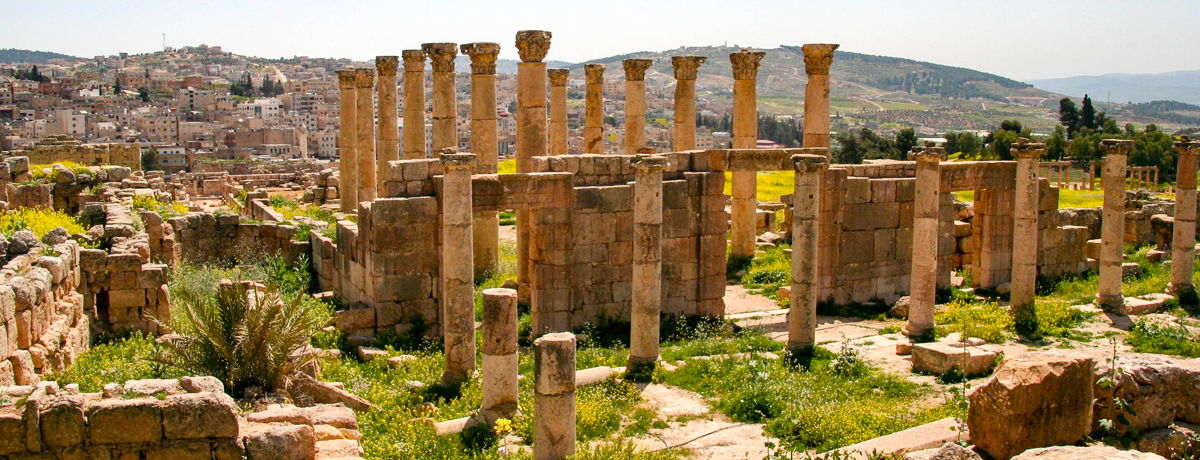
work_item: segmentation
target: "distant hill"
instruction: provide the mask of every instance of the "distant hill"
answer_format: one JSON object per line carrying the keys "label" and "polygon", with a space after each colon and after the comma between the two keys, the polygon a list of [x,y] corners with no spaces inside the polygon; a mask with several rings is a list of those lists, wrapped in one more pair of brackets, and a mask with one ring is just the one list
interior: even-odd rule
{"label": "distant hill", "polygon": [[1124,113],[1132,117],[1142,117],[1161,120],[1181,125],[1200,126],[1200,106],[1173,101],[1150,101],[1152,102],[1137,103],[1119,106],[1114,109],[1117,113]]}
{"label": "distant hill", "polygon": [[57,53],[41,51],[35,51],[19,49],[0,49],[0,63],[7,63],[11,64],[18,63],[42,64],[47,62],[52,59],[64,59],[68,60],[76,58],[73,56]]}
{"label": "distant hill", "polygon": [[1087,94],[1097,101],[1106,101],[1110,99],[1109,93],[1111,90],[1111,102],[1122,103],[1130,102],[1139,103],[1163,100],[1171,100],[1200,105],[1200,70],[1153,74],[1108,74],[1096,76],[1080,76],[1054,79],[1030,80],[1031,84],[1045,90],[1077,97]]}

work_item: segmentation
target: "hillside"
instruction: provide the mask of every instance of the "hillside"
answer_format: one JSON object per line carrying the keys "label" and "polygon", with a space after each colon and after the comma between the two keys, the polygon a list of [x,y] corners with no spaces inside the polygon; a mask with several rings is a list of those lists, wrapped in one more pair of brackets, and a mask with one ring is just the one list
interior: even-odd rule
{"label": "hillside", "polygon": [[57,53],[41,51],[35,51],[19,49],[0,49],[0,63],[5,63],[12,64],[19,63],[42,64],[46,63],[52,59],[63,59],[67,60],[76,59],[73,56]]}
{"label": "hillside", "polygon": [[1108,74],[1096,76],[1080,76],[1054,79],[1030,80],[1029,83],[1045,90],[1077,97],[1087,94],[1096,100],[1109,100],[1119,103],[1133,102],[1140,103],[1161,100],[1171,100],[1200,105],[1200,70],[1154,74]]}

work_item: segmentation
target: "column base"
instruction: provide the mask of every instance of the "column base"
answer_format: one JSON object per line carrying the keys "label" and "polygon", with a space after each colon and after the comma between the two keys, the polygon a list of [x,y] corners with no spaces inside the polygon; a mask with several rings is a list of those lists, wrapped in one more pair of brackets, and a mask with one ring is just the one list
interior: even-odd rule
{"label": "column base", "polygon": [[815,345],[806,344],[794,346],[790,344],[789,345],[784,358],[786,363],[790,366],[797,367],[809,368],[816,354],[816,349]]}
{"label": "column base", "polygon": [[645,358],[630,356],[627,361],[626,367],[625,380],[630,382],[641,383],[649,383],[657,366],[659,357]]}
{"label": "column base", "polygon": [[[925,343],[935,341],[934,331],[934,327],[932,324],[927,326],[917,326],[910,322],[903,327],[901,332],[904,336],[908,337],[911,342],[916,343]],[[910,306],[910,316],[912,311]]]}
{"label": "column base", "polygon": [[1098,293],[1094,301],[1094,305],[1102,309],[1110,311],[1117,311],[1124,306],[1124,299],[1123,295],[1103,295]]}
{"label": "column base", "polygon": [[505,403],[489,408],[481,408],[474,418],[476,421],[481,422],[492,428],[498,419],[506,419],[511,421],[522,414],[519,407],[516,403]]}
{"label": "column base", "polygon": [[1168,283],[1167,292],[1176,296],[1181,305],[1200,305],[1200,296],[1198,294],[1194,284],[1190,283],[1182,283],[1178,284],[1172,283]]}

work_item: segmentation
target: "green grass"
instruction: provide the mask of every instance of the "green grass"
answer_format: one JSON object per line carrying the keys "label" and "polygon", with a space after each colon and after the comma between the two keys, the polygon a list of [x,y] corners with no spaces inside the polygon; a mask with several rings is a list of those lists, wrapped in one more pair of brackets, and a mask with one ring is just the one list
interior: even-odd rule
{"label": "green grass", "polygon": [[778,297],[778,291],[780,287],[787,286],[791,284],[791,257],[783,250],[791,247],[786,244],[781,244],[775,248],[766,248],[762,254],[753,259],[741,279],[742,284],[753,293],[760,294],[777,301],[782,306],[786,306],[786,302]]}
{"label": "green grass", "polygon": [[517,280],[518,270],[516,259],[516,246],[515,242],[504,240],[499,241],[499,251],[498,264],[497,268],[490,273],[485,278],[475,280],[475,308],[477,321],[482,319],[482,291],[486,289],[499,288],[508,280]]}
{"label": "green grass", "polygon": [[153,339],[138,333],[122,337],[117,337],[105,342],[101,342],[76,358],[71,367],[62,372],[42,377],[45,380],[58,382],[60,386],[76,383],[82,392],[100,392],[105,384],[111,383],[122,384],[128,380],[156,378],[176,378],[181,376],[179,372],[162,365],[144,359],[153,352],[155,345]]}
{"label": "green grass", "polygon": [[809,370],[796,371],[782,361],[753,357],[690,361],[678,370],[665,375],[665,383],[698,392],[711,400],[716,408],[737,421],[762,422],[768,435],[778,438],[788,451],[812,450],[826,451],[898,431],[949,416],[966,416],[960,404],[929,404],[924,402],[932,393],[929,389],[866,365],[861,366],[852,374],[835,372],[830,366],[836,357],[820,349]]}
{"label": "green grass", "polygon": [[[758,202],[780,202],[780,196],[793,193],[794,189],[794,171],[761,171],[757,173],[757,189],[756,198]],[[727,171],[725,177],[724,194],[731,196],[732,173]]]}
{"label": "green grass", "polygon": [[1158,320],[1153,321],[1143,318],[1134,322],[1125,341],[1138,353],[1155,353],[1190,358],[1200,357],[1200,336],[1187,328],[1181,320],[1173,324]]}
{"label": "green grass", "polygon": [[979,338],[991,343],[1002,343],[1010,337],[1010,331],[1013,326],[1013,321],[1006,308],[1000,306],[995,302],[978,301],[956,298],[950,302],[945,310],[938,311],[935,315],[936,335],[940,337],[957,332],[965,339],[972,337]]}
{"label": "green grass", "polygon": [[1059,208],[1095,208],[1103,205],[1103,191],[1092,191],[1063,189],[1059,189]]}

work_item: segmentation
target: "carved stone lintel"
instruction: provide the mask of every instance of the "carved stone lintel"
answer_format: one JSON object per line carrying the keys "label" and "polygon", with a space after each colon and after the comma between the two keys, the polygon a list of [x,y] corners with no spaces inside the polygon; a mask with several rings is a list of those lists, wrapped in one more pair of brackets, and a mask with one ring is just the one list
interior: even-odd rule
{"label": "carved stone lintel", "polygon": [[804,54],[805,66],[807,75],[829,75],[829,71],[834,57],[834,51],[840,46],[837,44],[807,44],[802,46],[802,50]]}
{"label": "carved stone lintel", "polygon": [[425,63],[426,55],[424,51],[415,49],[402,51],[402,56],[406,73],[407,72],[423,72],[425,68]]}
{"label": "carved stone lintel", "polygon": [[340,89],[352,89],[357,87],[356,73],[355,69],[343,69],[334,71],[338,77]]}
{"label": "carved stone lintel", "polygon": [[828,168],[829,162],[826,155],[802,154],[796,154],[791,157],[795,171],[801,173],[814,173],[822,171]]}
{"label": "carved stone lintel", "polygon": [[461,53],[469,56],[471,60],[472,73],[476,75],[494,75],[496,68],[496,60],[501,46],[497,43],[485,42],[464,44],[460,47]]}
{"label": "carved stone lintel", "polygon": [[603,81],[606,68],[606,64],[585,64],[584,67],[586,79],[588,84],[601,84]]}
{"label": "carved stone lintel", "polygon": [[375,60],[376,64],[376,69],[379,76],[390,75],[396,75],[398,68],[399,60],[399,56],[377,56]]}
{"label": "carved stone lintel", "polygon": [[634,162],[634,166],[638,171],[657,172],[662,172],[667,164],[667,158],[659,155],[639,155],[637,159]]}
{"label": "carved stone lintel", "polygon": [[422,49],[429,57],[432,63],[433,72],[455,72],[454,61],[459,51],[457,43],[426,43],[422,45]]}
{"label": "carved stone lintel", "polygon": [[627,81],[640,81],[644,80],[645,72],[652,66],[653,61],[649,59],[626,59],[622,61]]}
{"label": "carved stone lintel", "polygon": [[1029,158],[1040,159],[1046,152],[1046,145],[1043,143],[1034,143],[1025,138],[1020,138],[1017,143],[1013,144],[1010,151],[1013,156],[1017,158]]}
{"label": "carved stone lintel", "polygon": [[702,56],[672,56],[672,64],[674,71],[675,78],[678,80],[695,80],[697,76],[698,68],[706,62],[707,58]]}
{"label": "carved stone lintel", "polygon": [[477,163],[477,155],[472,153],[460,153],[455,151],[447,153],[445,152],[440,155],[440,162],[446,170],[472,170]]}
{"label": "carved stone lintel", "polygon": [[566,86],[569,75],[569,69],[561,68],[555,68],[553,69],[548,69],[547,72],[548,78],[551,86]]}
{"label": "carved stone lintel", "polygon": [[355,69],[355,79],[357,88],[373,88],[375,75],[375,70],[367,68]]}
{"label": "carved stone lintel", "polygon": [[744,49],[730,54],[730,59],[732,66],[735,80],[752,80],[756,79],[759,66],[766,53],[764,52],[753,52]]}
{"label": "carved stone lintel", "polygon": [[1134,145],[1134,141],[1125,139],[1103,139],[1100,146],[1106,155],[1127,155],[1132,149]]}
{"label": "carved stone lintel", "polygon": [[551,32],[538,30],[525,30],[517,32],[516,39],[516,44],[520,57],[523,62],[540,62],[544,60],[549,50],[552,36]]}

